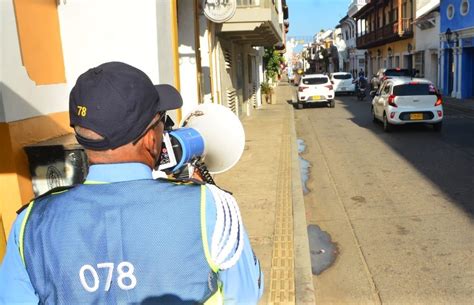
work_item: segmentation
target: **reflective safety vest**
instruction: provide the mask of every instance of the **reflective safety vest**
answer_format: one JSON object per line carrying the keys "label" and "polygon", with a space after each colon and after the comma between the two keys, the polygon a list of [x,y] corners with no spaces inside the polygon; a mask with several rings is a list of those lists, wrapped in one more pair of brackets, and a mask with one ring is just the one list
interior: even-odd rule
{"label": "reflective safety vest", "polygon": [[105,184],[86,184],[77,186],[69,190],[42,196],[32,201],[28,207],[20,232],[20,253],[34,288],[40,299],[40,304],[181,304],[185,302],[208,304],[223,304],[223,288],[218,276],[219,269],[213,264],[209,254],[205,212],[207,204],[213,204],[213,196],[206,196],[207,187],[203,185],[170,183],[165,181],[147,180],[138,180]]}

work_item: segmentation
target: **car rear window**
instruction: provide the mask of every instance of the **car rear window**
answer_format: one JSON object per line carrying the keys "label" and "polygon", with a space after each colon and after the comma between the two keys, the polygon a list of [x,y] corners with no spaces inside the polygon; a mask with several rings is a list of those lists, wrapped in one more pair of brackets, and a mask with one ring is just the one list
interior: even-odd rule
{"label": "car rear window", "polygon": [[435,87],[431,84],[405,84],[403,85],[394,86],[393,89],[393,94],[397,96],[407,96],[428,95],[436,95],[436,91]]}
{"label": "car rear window", "polygon": [[393,76],[406,77],[410,77],[411,75],[411,71],[407,69],[389,69],[385,71],[385,75],[388,76]]}
{"label": "car rear window", "polygon": [[333,75],[334,80],[335,79],[342,80],[350,79],[353,77],[349,74],[335,74],[337,75]]}
{"label": "car rear window", "polygon": [[328,78],[326,77],[313,77],[309,78],[305,78],[302,80],[303,84],[308,85],[313,85],[324,84],[328,82]]}

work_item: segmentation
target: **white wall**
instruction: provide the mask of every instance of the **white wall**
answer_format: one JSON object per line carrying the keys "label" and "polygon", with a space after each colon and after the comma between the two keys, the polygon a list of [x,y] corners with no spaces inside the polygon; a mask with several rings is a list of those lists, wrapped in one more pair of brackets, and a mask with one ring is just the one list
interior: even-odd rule
{"label": "white wall", "polygon": [[[432,59],[432,54],[436,54],[439,47],[440,18],[439,13],[435,13],[436,26],[423,30],[416,26],[414,26],[416,43],[415,52],[424,51],[424,59],[425,65],[424,70],[424,77],[437,84],[437,76],[438,62],[433,60]],[[440,1],[438,0],[418,0],[417,3],[416,14],[417,18],[429,12],[434,8],[439,5]]]}
{"label": "white wall", "polygon": [[2,8],[0,26],[2,29],[1,61],[2,61],[1,67],[2,73],[0,80],[1,84],[2,115],[3,121],[8,122],[54,112],[65,111],[68,109],[68,90],[65,84],[38,86],[29,78],[22,63],[15,17],[12,1],[1,1]]}
{"label": "white wall", "polygon": [[183,98],[182,114],[185,115],[194,109],[198,105],[199,101],[197,83],[197,69],[195,40],[194,11],[192,2],[187,0],[181,0],[179,3],[178,15],[179,31],[178,35],[179,39],[179,45],[178,49],[179,53],[180,80],[181,88],[181,94]]}
{"label": "white wall", "polygon": [[200,44],[200,51],[202,75],[201,85],[202,89],[203,98],[204,102],[212,102],[211,81],[210,61],[211,57],[211,49],[209,45],[209,37],[210,33],[207,27],[207,18],[203,15],[199,15],[200,38],[199,36]]}
{"label": "white wall", "polygon": [[1,62],[0,67],[3,74],[0,74],[1,94],[0,118],[8,122],[46,114],[68,110],[69,93],[79,75],[92,67],[108,61],[122,61],[142,69],[155,83],[159,83],[159,60],[171,60],[158,57],[157,26],[160,21],[156,19],[157,2],[153,0],[130,1],[126,0],[68,0],[65,5],[62,0],[58,8],[66,77],[66,84],[61,84],[37,86],[34,82],[30,80],[22,64],[15,18],[12,1],[1,1],[1,19],[0,23],[2,42],[0,54]]}
{"label": "white wall", "polygon": [[58,8],[67,80],[69,89],[73,86],[78,76],[89,68],[108,61],[122,61],[143,70],[155,83],[159,82],[158,76],[157,37],[156,0],[148,0],[133,1],[127,0],[68,0],[65,4],[61,4]]}
{"label": "white wall", "polygon": [[416,0],[416,15],[415,13],[416,18],[420,17],[420,16],[425,14],[437,6],[441,5],[440,4],[440,0]]}
{"label": "white wall", "polygon": [[8,19],[8,14],[7,5],[6,1],[0,1],[0,122],[5,122],[5,114],[3,102],[2,92],[3,72],[4,68],[4,64],[5,58],[4,60],[5,37],[5,20]]}

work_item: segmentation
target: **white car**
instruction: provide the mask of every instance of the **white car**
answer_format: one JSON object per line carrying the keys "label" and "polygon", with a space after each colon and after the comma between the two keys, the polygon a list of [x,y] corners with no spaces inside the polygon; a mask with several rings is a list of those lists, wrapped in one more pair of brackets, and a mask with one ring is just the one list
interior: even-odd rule
{"label": "white car", "polygon": [[305,104],[314,103],[326,103],[329,107],[334,108],[335,106],[334,95],[335,97],[333,86],[327,75],[321,74],[311,74],[309,75],[303,75],[300,80],[298,87],[297,99],[297,108],[302,109]]}
{"label": "white car", "polygon": [[379,120],[383,122],[384,131],[390,131],[394,125],[398,125],[420,123],[432,124],[435,131],[440,131],[442,127],[443,115],[444,115],[441,96],[431,81],[424,79],[414,79],[401,77],[385,80],[377,92],[373,91],[370,93],[373,97],[372,104],[372,115],[374,121]]}
{"label": "white car", "polygon": [[353,77],[351,73],[345,72],[335,72],[331,74],[330,79],[332,81],[334,88],[335,94],[342,93],[350,94],[354,94],[355,90],[355,85]]}

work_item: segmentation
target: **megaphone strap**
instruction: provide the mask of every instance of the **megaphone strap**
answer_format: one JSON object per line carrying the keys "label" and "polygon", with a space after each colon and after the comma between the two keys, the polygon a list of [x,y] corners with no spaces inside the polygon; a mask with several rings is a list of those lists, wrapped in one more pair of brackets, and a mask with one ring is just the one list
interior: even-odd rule
{"label": "megaphone strap", "polygon": [[221,270],[227,269],[233,266],[241,256],[244,244],[244,234],[243,225],[238,205],[234,197],[230,194],[220,189],[214,185],[207,185],[213,195],[216,207],[217,213],[216,225],[212,236],[211,251],[211,255],[212,259]]}
{"label": "megaphone strap", "polygon": [[[227,269],[233,266],[237,261],[240,257],[243,249],[244,243],[244,233],[243,224],[237,202],[236,202],[235,198],[227,193],[224,193],[224,196],[227,197],[227,202],[230,203],[231,210],[233,210],[231,220],[234,219],[233,223],[236,223],[235,229],[231,233],[231,240],[234,241],[233,245],[226,244],[229,246],[229,251],[232,256],[228,257],[228,253],[224,254],[224,250],[221,256],[223,260],[227,257],[227,260],[220,262],[220,268],[223,270]],[[233,255],[230,251],[234,250]],[[234,218],[236,218],[236,222]]]}
{"label": "megaphone strap", "polygon": [[192,178],[180,179],[174,179],[168,178],[160,177],[156,179],[154,180],[156,180],[168,182],[178,184],[190,184],[205,185],[205,182],[201,181],[197,179]]}

